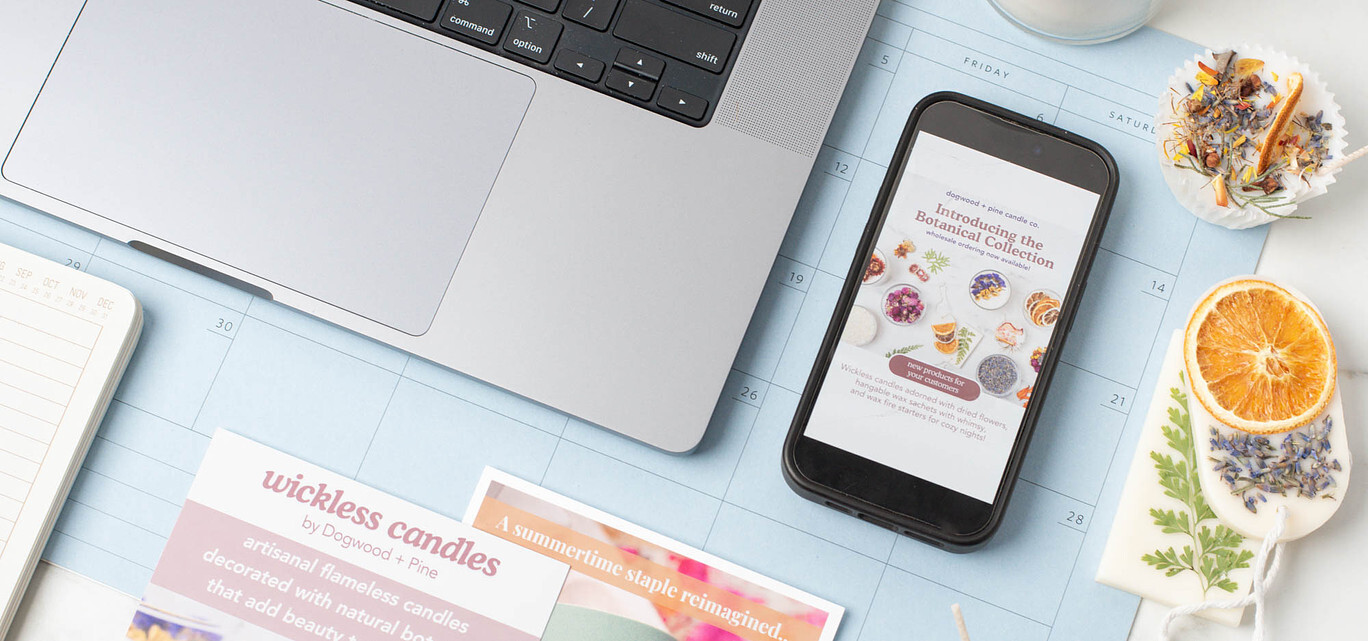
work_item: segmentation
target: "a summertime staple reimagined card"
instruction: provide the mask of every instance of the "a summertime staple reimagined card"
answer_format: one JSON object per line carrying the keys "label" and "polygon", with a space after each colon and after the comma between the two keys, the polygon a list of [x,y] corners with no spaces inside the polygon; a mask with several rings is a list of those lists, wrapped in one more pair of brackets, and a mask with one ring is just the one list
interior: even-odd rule
{"label": "a summertime staple reimagined card", "polygon": [[531,641],[541,638],[567,574],[567,565],[221,429],[213,439],[127,635],[130,639],[192,641],[416,641],[466,639],[473,641]]}
{"label": "a summertime staple reimagined card", "polygon": [[634,641],[830,641],[835,636],[844,608],[491,468],[486,468],[464,519],[466,523],[571,566],[544,638],[548,641],[594,641],[606,639],[630,639]]}

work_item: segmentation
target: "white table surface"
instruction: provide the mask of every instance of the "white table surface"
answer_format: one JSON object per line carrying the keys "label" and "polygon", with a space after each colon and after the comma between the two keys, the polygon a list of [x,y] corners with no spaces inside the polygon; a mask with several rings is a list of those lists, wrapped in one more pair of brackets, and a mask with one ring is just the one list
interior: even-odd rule
{"label": "white table surface", "polygon": [[[1273,225],[1257,271],[1294,285],[1319,305],[1334,335],[1341,369],[1341,388],[1351,432],[1351,448],[1357,460],[1368,465],[1368,330],[1361,325],[1368,316],[1368,301],[1360,285],[1368,269],[1368,158],[1346,168],[1329,194],[1300,206],[1298,213],[1313,216],[1313,221],[1283,221]],[[1368,127],[1368,66],[1362,59],[1363,25],[1368,25],[1368,3],[1355,0],[1239,0],[1171,0],[1151,25],[1210,47],[1256,43],[1288,51],[1316,70],[1335,92],[1348,121],[1350,150],[1368,144],[1368,137],[1356,127]],[[1322,530],[1287,547],[1284,565],[1271,592],[1269,613],[1270,639],[1335,639],[1363,637],[1359,622],[1368,600],[1368,474],[1361,472],[1353,475],[1346,505]],[[41,563],[8,637],[11,641],[81,641],[122,638],[137,600],[64,569]],[[1250,638],[1251,624],[1247,613],[1244,626],[1232,628],[1190,619],[1175,627],[1176,638],[1218,641]],[[1145,600],[1132,629],[1131,640],[1157,639],[1158,625],[1167,608]]]}

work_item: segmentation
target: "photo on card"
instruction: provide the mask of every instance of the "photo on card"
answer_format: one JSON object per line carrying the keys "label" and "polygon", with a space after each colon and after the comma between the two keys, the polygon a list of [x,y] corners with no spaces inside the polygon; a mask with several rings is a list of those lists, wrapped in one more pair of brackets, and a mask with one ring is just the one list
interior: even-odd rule
{"label": "photo on card", "polygon": [[545,641],[589,641],[601,639],[632,639],[640,641],[828,641],[834,638],[844,610],[839,606],[494,469],[486,468],[464,519],[469,525],[571,566],[544,637]]}

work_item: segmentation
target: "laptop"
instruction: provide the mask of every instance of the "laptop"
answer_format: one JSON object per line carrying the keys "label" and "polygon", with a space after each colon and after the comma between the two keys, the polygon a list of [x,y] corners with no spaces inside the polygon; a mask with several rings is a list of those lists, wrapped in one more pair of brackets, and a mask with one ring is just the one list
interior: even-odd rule
{"label": "laptop", "polygon": [[663,450],[683,453],[699,445],[876,8],[876,0],[352,0],[0,0],[0,195]]}

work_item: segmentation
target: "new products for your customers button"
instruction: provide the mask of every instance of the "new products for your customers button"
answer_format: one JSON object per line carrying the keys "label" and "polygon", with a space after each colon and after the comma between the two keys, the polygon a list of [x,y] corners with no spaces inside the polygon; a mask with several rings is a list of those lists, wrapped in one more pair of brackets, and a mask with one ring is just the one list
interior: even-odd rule
{"label": "new products for your customers button", "polygon": [[967,401],[976,400],[980,395],[980,385],[972,380],[902,355],[895,355],[889,362],[889,369],[893,374]]}

